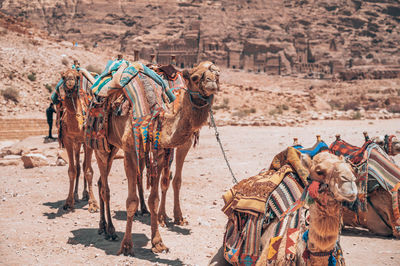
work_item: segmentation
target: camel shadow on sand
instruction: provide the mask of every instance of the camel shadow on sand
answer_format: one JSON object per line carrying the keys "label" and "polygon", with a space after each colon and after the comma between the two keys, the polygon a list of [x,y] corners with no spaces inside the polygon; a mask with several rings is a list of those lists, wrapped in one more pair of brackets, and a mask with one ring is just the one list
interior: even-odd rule
{"label": "camel shadow on sand", "polygon": [[381,239],[396,239],[392,236],[382,236],[376,235],[372,233],[365,229],[359,228],[353,228],[347,227],[342,230],[341,235],[346,236],[363,237]]}
{"label": "camel shadow on sand", "polygon": [[[108,255],[116,255],[120,247],[120,241],[123,237],[124,234],[121,232],[116,232],[118,237],[118,241],[110,241],[105,239],[103,235],[98,235],[97,229],[91,228],[80,228],[82,229],[72,230],[73,237],[70,237],[67,242],[68,244],[75,245],[80,244],[86,247],[94,247],[102,250]],[[150,240],[145,234],[139,233],[133,233],[132,235],[134,250],[134,257],[138,259],[145,260],[154,263],[160,263],[170,265],[183,265],[183,263],[180,259],[173,260],[158,258],[157,255],[152,252],[150,248],[146,248]]]}
{"label": "camel shadow on sand", "polygon": [[[178,226],[173,223],[171,218],[167,218],[167,225],[166,229],[169,231],[177,233],[183,235],[187,235],[191,234],[191,230],[189,229]],[[146,215],[144,216],[140,214],[136,215],[135,214],[134,220],[139,222],[150,226],[150,215]],[[119,220],[126,221],[127,217],[126,211],[115,211],[115,216],[114,214],[113,218]]]}
{"label": "camel shadow on sand", "polygon": [[[49,219],[55,219],[55,218],[63,216],[63,215],[68,213],[72,211],[70,210],[64,210],[63,207],[65,203],[65,200],[58,200],[60,201],[52,202],[46,202],[42,204],[45,206],[51,207],[49,208],[52,209],[57,209],[57,211],[55,212],[45,212],[44,211],[43,216],[45,216]],[[85,208],[86,205],[88,205],[88,201],[82,200],[78,201],[80,202],[75,202],[74,210],[75,209],[81,209],[85,210],[89,209],[87,207]]]}

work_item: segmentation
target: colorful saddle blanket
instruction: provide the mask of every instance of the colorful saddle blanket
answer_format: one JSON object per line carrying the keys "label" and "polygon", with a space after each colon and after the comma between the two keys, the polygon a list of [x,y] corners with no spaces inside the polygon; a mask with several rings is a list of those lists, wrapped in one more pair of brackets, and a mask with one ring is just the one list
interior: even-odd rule
{"label": "colorful saddle blanket", "polygon": [[312,158],[317,154],[323,151],[325,151],[329,150],[329,148],[327,144],[323,141],[320,141],[316,143],[310,148],[304,148],[304,147],[300,145],[292,146],[295,148],[301,152],[301,153],[309,155]]}
{"label": "colorful saddle blanket", "polygon": [[257,175],[241,181],[231,189],[223,195],[225,205],[222,210],[228,217],[228,222],[226,232],[224,238],[224,256],[227,261],[234,265],[251,265],[255,264],[260,254],[260,240],[262,232],[262,226],[264,222],[268,222],[268,217],[278,217],[296,201],[300,196],[307,177],[309,173],[302,165],[300,159],[300,152],[290,146],[289,148],[275,156],[271,164],[270,169],[262,172]]}
{"label": "colorful saddle blanket", "polygon": [[[161,131],[161,127],[160,117],[172,107],[168,105],[176,99],[174,92],[178,93],[181,88],[185,88],[185,83],[180,73],[175,70],[175,78],[172,80],[161,72],[158,73],[140,62],[135,62],[131,63],[125,60],[117,60],[113,61],[109,61],[104,71],[97,79],[91,88],[92,92],[95,96],[104,98],[108,101],[113,101],[119,98],[119,96],[112,97],[112,95],[118,95],[123,94],[129,102],[132,108],[132,127],[136,149],[138,170],[140,173],[139,166],[139,159],[149,155],[150,150],[158,150]],[[112,107],[112,102],[108,102],[108,108]],[[139,155],[139,151],[144,151],[145,155]],[[172,66],[167,69],[174,69]],[[110,113],[110,110],[105,111]]]}

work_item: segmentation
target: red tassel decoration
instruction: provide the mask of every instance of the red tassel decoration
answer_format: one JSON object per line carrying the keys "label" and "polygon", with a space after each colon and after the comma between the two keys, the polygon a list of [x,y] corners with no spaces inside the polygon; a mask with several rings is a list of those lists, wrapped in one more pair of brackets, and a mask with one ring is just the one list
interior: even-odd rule
{"label": "red tassel decoration", "polygon": [[319,195],[318,189],[319,190],[320,183],[316,181],[312,181],[312,182],[308,189],[309,195],[314,199],[318,197]]}

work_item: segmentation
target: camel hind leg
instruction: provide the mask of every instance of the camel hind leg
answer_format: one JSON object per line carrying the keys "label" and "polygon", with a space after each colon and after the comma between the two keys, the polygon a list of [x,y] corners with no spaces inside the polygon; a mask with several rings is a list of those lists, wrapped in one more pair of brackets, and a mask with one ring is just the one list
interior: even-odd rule
{"label": "camel hind leg", "polygon": [[110,209],[110,190],[108,184],[108,176],[111,169],[112,163],[115,156],[118,150],[116,147],[112,146],[111,148],[111,152],[109,153],[101,151],[96,151],[95,153],[98,165],[100,172],[100,178],[98,182],[99,187],[100,207],[100,211],[99,234],[105,232],[105,238],[114,240],[118,238],[115,232],[115,227],[113,226]]}
{"label": "camel hind leg", "polygon": [[152,178],[151,183],[151,190],[148,202],[151,215],[151,233],[152,251],[155,253],[163,252],[164,251],[168,251],[168,249],[163,243],[158,227],[158,218],[159,196],[159,185],[160,173],[163,167],[162,159],[160,157],[158,168],[157,175]]}

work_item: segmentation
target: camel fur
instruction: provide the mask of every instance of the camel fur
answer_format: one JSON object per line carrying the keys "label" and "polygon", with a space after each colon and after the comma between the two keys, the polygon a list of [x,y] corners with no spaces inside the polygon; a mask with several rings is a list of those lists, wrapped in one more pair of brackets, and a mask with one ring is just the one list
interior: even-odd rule
{"label": "camel fur", "polygon": [[[219,70],[213,63],[207,61],[201,63],[189,71],[185,71],[184,75],[188,83],[188,90],[181,94],[180,99],[182,103],[176,113],[163,113],[161,119],[161,130],[160,147],[155,155],[157,162],[157,175],[149,180],[151,189],[150,195],[148,201],[151,217],[151,234],[152,252],[158,252],[168,251],[162,240],[158,227],[159,184],[160,176],[164,166],[164,149],[169,148],[175,148],[189,141],[194,132],[198,131],[207,121],[212,102],[205,108],[196,108],[204,103],[204,98],[212,97],[217,91],[219,86],[219,82],[218,78]],[[139,201],[136,190],[138,178],[143,178],[138,174],[137,167],[137,162],[133,132],[132,131],[132,115],[116,116],[112,111],[108,118],[108,129],[107,138],[110,145],[110,152],[96,150],[95,153],[99,167],[100,173],[100,178],[98,183],[100,198],[100,223],[99,233],[105,233],[107,238],[116,239],[115,229],[112,223],[110,208],[110,190],[108,184],[108,177],[115,154],[121,148],[124,152],[124,161],[125,171],[128,181],[128,196],[126,202],[127,215],[126,230],[118,254],[133,255],[133,243],[131,234],[133,217],[137,210]],[[143,165],[141,162],[139,167],[143,170]],[[138,154],[142,154],[141,150]]]}
{"label": "camel fur", "polygon": [[65,85],[63,87],[65,95],[62,105],[63,113],[61,119],[61,136],[59,136],[60,140],[67,152],[69,161],[68,172],[70,184],[68,196],[63,207],[66,210],[73,210],[75,202],[79,201],[78,192],[78,185],[81,168],[80,167],[80,153],[81,147],[83,144],[84,156],[83,166],[84,180],[83,200],[88,200],[89,205],[88,210],[95,213],[98,209],[98,205],[93,193],[92,187],[93,171],[91,164],[91,161],[93,150],[84,144],[84,116],[83,112],[85,103],[81,98],[79,90],[79,80],[83,78],[82,75],[88,75],[88,80],[94,80],[88,72],[82,73],[86,70],[69,69],[61,74]]}
{"label": "camel fur", "polygon": [[[297,265],[328,265],[329,261],[330,251],[334,249],[339,235],[341,218],[342,205],[342,201],[355,201],[357,194],[356,179],[351,168],[343,159],[331,154],[325,152],[317,154],[312,160],[303,160],[310,172],[311,180],[318,183],[327,185],[327,188],[321,190],[321,184],[317,194],[313,196],[314,203],[309,205],[309,226],[306,225],[304,211],[300,222],[300,232],[297,241],[295,256],[292,261]],[[266,265],[269,263],[267,258],[269,250],[269,241],[273,237],[277,220],[268,226],[262,237],[262,243],[263,249],[260,257],[256,265]],[[285,256],[278,256],[275,265],[286,265],[288,262]],[[304,260],[303,253],[307,248],[310,253],[309,261]],[[307,244],[302,239],[303,233],[308,229],[309,231]],[[324,252],[322,256],[320,252]]]}

